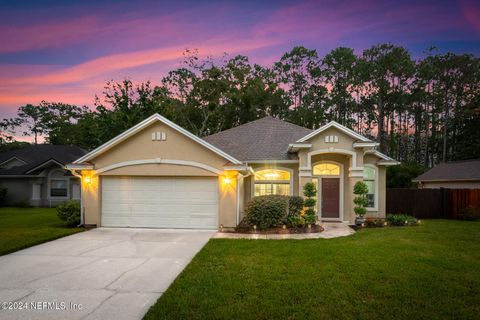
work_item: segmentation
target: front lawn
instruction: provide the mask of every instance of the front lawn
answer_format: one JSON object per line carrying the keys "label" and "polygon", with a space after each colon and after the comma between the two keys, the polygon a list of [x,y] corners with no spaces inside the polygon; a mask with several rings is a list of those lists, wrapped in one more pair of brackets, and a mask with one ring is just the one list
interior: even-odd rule
{"label": "front lawn", "polygon": [[20,208],[4,207],[0,209],[0,256],[9,253],[28,247],[85,230],[82,228],[67,228],[62,226],[62,221],[57,217],[55,208]]}
{"label": "front lawn", "polygon": [[429,220],[416,227],[397,227],[373,229],[364,229],[349,237],[326,240],[211,240],[148,312],[145,319],[410,319],[478,319],[480,311],[480,222]]}

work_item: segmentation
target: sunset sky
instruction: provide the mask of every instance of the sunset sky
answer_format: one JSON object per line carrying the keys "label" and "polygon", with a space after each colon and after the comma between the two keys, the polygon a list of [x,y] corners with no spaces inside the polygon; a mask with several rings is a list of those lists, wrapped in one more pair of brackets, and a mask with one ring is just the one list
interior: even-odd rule
{"label": "sunset sky", "polygon": [[444,51],[480,55],[480,0],[389,1],[373,0],[349,1],[167,1],[65,1],[44,0],[40,1],[0,1],[0,118],[13,116],[19,106],[29,103],[35,104],[43,100],[92,106],[95,93],[100,93],[106,80],[129,78],[136,82],[150,80],[156,84],[168,70],[179,66],[183,50],[198,48],[200,55],[221,56],[223,52],[248,55],[252,62],[267,65],[298,44],[317,50],[321,56],[339,46],[350,46],[360,53],[363,49],[382,42],[390,42],[407,47],[414,57],[419,57],[425,49],[433,45]]}

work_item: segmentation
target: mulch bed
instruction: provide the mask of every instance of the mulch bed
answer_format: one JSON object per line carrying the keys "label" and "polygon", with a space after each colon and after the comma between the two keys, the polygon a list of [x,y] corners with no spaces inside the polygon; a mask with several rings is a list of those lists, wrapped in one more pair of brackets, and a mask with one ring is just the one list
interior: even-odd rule
{"label": "mulch bed", "polygon": [[224,230],[223,232],[229,233],[252,234],[293,234],[314,233],[318,233],[324,230],[320,225],[312,225],[311,228],[306,227],[302,227],[294,228],[292,227],[284,229],[282,227],[272,228],[261,230],[257,229],[255,232],[252,228],[237,227],[235,231],[228,231]]}

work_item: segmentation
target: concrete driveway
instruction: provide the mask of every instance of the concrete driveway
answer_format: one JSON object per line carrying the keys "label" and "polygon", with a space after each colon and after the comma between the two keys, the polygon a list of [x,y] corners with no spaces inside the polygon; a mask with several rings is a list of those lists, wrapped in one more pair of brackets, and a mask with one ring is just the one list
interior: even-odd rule
{"label": "concrete driveway", "polygon": [[8,307],[23,308],[25,310],[0,310],[1,319],[130,319],[140,319],[148,309],[168,287],[194,256],[216,232],[212,231],[98,228],[63,238],[0,257],[0,302],[18,301]]}

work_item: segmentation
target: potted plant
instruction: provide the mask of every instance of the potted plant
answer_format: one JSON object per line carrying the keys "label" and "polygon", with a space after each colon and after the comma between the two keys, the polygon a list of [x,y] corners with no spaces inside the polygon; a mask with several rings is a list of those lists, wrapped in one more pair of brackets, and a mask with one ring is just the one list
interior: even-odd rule
{"label": "potted plant", "polygon": [[355,195],[353,201],[355,205],[354,207],[354,211],[356,215],[355,224],[357,225],[361,225],[365,223],[365,219],[364,216],[366,213],[366,206],[368,203],[366,196],[368,192],[368,188],[366,184],[362,181],[358,181],[354,186],[353,188],[353,192]]}

